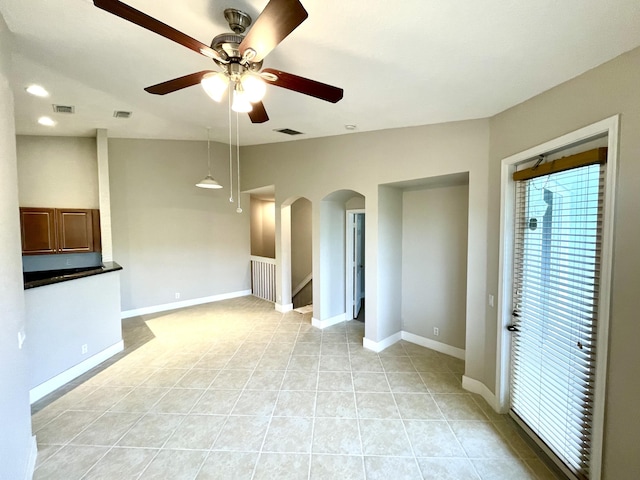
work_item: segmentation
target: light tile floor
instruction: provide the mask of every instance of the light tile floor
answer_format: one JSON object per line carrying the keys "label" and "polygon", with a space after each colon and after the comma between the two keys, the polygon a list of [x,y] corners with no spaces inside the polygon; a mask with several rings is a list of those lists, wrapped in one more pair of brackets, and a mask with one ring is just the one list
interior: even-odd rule
{"label": "light tile floor", "polygon": [[319,331],[310,325],[310,315],[276,313],[272,304],[250,296],[166,313],[123,320],[126,351],[34,405],[32,419],[39,450],[35,479],[331,479],[462,479],[555,479],[535,451],[523,440],[508,417],[495,414],[482,398],[461,389],[462,361],[403,341],[378,354],[362,349],[364,323],[352,321]]}

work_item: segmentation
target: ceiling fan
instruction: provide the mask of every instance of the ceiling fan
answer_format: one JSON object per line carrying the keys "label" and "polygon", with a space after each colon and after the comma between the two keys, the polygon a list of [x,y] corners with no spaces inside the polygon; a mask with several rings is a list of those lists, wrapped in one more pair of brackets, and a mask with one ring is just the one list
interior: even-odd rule
{"label": "ceiling fan", "polygon": [[215,36],[210,47],[162,22],[118,0],[94,0],[95,6],[140,26],[212,59],[223,71],[204,70],[167,81],[145,88],[148,93],[163,95],[200,83],[211,98],[219,102],[229,87],[233,94],[233,110],[247,113],[253,123],[263,123],[269,119],[262,101],[267,84],[273,85],[334,103],[343,98],[343,89],[278,70],[268,68],[262,69],[263,60],[274,48],[309,16],[299,0],[270,0],[247,34],[242,35],[252,21],[249,15],[237,9],[229,8],[223,12],[232,32]]}

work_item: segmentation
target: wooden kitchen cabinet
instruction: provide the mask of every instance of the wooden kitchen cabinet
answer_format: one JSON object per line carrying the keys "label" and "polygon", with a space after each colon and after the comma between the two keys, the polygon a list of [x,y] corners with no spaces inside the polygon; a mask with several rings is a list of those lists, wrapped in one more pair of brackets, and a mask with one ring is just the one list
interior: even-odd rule
{"label": "wooden kitchen cabinet", "polygon": [[24,255],[75,253],[95,252],[101,250],[99,215],[99,210],[83,209],[20,208],[21,220],[22,246]]}
{"label": "wooden kitchen cabinet", "polygon": [[20,208],[22,247],[23,254],[52,254],[57,253],[56,224],[56,219],[55,210],[50,208]]}

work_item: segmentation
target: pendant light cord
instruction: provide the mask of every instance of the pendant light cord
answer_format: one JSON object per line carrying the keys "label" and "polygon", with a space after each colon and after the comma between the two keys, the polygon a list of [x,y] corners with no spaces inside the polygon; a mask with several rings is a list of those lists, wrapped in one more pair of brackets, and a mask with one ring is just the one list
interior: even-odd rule
{"label": "pendant light cord", "polygon": [[232,174],[233,172],[232,155],[232,135],[231,112],[231,87],[228,90],[228,115],[229,137],[229,159],[230,189],[230,193],[229,202],[232,203],[234,202],[233,193]]}
{"label": "pendant light cord", "polygon": [[238,202],[237,213],[242,213],[241,203],[240,196],[240,166],[239,133],[239,115],[236,111],[236,146],[237,168],[237,200]]}
{"label": "pendant light cord", "polygon": [[211,176],[210,159],[210,128],[207,128],[207,146],[208,166],[208,176]]}

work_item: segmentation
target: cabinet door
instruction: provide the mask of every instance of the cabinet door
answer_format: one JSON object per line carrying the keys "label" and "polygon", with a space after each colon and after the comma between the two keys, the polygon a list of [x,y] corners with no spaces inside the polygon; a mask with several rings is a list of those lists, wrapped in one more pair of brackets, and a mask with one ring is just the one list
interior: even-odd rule
{"label": "cabinet door", "polygon": [[94,240],[93,235],[93,229],[92,210],[88,209],[57,209],[57,215],[58,237],[58,253],[92,252]]}
{"label": "cabinet door", "polygon": [[22,246],[23,254],[48,254],[57,253],[56,228],[56,221],[54,209],[42,208],[20,208]]}

